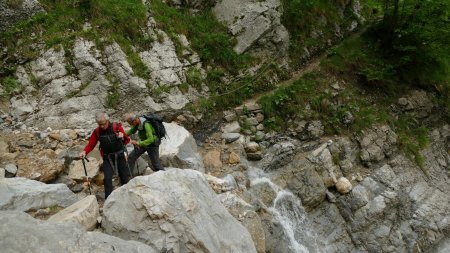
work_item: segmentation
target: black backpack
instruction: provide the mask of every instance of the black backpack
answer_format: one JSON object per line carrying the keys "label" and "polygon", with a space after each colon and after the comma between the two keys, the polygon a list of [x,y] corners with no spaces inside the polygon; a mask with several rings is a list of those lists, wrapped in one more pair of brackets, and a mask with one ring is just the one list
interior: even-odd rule
{"label": "black backpack", "polygon": [[148,114],[141,116],[143,117],[151,124],[155,131],[156,136],[161,140],[166,137],[167,134],[162,119],[156,115],[152,113],[146,113]]}

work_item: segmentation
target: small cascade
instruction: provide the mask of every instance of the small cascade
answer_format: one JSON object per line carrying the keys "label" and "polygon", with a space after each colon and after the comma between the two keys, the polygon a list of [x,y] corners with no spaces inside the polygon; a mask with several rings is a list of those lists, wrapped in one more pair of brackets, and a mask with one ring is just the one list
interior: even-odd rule
{"label": "small cascade", "polygon": [[253,186],[264,183],[269,185],[277,194],[276,198],[273,201],[273,205],[267,210],[272,214],[274,219],[281,225],[286,235],[289,242],[289,249],[294,253],[318,253],[323,252],[319,249],[319,245],[317,241],[317,235],[308,218],[299,198],[289,191],[283,189],[271,181],[267,174],[265,174],[262,170],[255,168],[251,168],[249,171],[250,185]]}

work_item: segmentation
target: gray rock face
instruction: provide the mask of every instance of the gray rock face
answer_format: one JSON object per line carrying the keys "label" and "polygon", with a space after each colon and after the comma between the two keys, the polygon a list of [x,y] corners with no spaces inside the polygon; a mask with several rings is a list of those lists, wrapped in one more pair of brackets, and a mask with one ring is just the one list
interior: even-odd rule
{"label": "gray rock face", "polygon": [[388,157],[393,154],[396,149],[395,145],[397,142],[397,135],[391,130],[389,126],[385,125],[378,127],[374,127],[371,129],[363,131],[363,132],[358,139],[359,145],[360,143],[361,153],[360,158],[363,163],[367,165],[378,162],[382,161],[386,157]]}
{"label": "gray rock face", "polygon": [[25,0],[21,1],[0,1],[0,32],[5,31],[19,21],[27,19],[39,12],[44,11],[38,0]]}
{"label": "gray rock face", "polygon": [[65,67],[65,52],[63,48],[59,47],[58,49],[52,48],[46,51],[35,61],[31,62],[31,66],[32,74],[34,75],[40,86],[44,85],[55,79],[61,78],[67,74],[67,71]]}
{"label": "gray rock face", "polygon": [[136,177],[124,186],[114,191],[106,201],[104,207],[105,218],[102,222],[105,232],[126,239],[135,239],[151,246],[155,251],[190,252],[256,252],[254,244],[247,230],[232,217],[221,204],[200,172],[189,170],[171,169],[164,172],[156,172],[150,176]]}
{"label": "gray rock face", "polygon": [[221,21],[225,22],[228,26],[229,30],[237,39],[237,44],[234,49],[239,54],[250,50],[258,44],[258,51],[254,50],[254,53],[261,53],[265,55],[271,55],[281,57],[285,55],[288,47],[289,39],[289,35],[286,29],[281,23],[280,19],[281,15],[279,9],[281,6],[281,2],[277,0],[256,1],[244,0],[246,1],[232,0],[220,0],[213,9],[215,16]]}
{"label": "gray rock face", "polygon": [[144,253],[156,253],[152,248],[142,243],[134,241],[126,241],[119,238],[96,232],[87,232],[78,224],[74,223],[59,223],[48,221],[41,221],[33,218],[27,214],[22,212],[0,211],[0,235],[2,235],[2,240],[0,240],[0,247],[4,253],[27,252],[46,252],[93,253],[121,252]]}
{"label": "gray rock face", "polygon": [[49,185],[36,181],[18,177],[16,178],[10,178],[0,179],[0,210],[13,210],[22,211],[35,210],[57,205],[59,206],[66,207],[76,202],[78,198],[75,194],[71,192],[67,186],[63,184],[53,184]]}
{"label": "gray rock face", "polygon": [[203,172],[204,170],[203,163],[201,158],[197,151],[197,146],[193,137],[186,129],[180,126],[175,123],[168,124],[164,123],[167,133],[167,138],[163,139],[160,148],[160,158],[163,166],[167,167],[171,167],[186,168],[195,169]]}

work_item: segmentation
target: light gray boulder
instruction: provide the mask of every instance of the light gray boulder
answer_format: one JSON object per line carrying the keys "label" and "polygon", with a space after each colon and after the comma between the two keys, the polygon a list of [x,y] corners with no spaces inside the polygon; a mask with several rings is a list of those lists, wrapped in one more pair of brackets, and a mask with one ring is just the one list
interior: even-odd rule
{"label": "light gray boulder", "polygon": [[160,171],[148,176],[137,177],[113,192],[108,198],[104,206],[104,217],[102,224],[106,233],[125,239],[138,240],[151,246],[156,252],[167,251],[176,253],[185,252],[235,252],[247,253],[256,252],[253,242],[248,232],[240,223],[236,221],[220,202],[218,198],[209,186],[204,176],[199,171],[189,170],[171,169],[167,171]]}
{"label": "light gray boulder", "polygon": [[126,241],[116,237],[97,232],[87,232],[78,224],[74,222],[60,223],[49,221],[43,221],[35,219],[26,213],[9,211],[0,211],[0,234],[2,238],[0,241],[0,247],[4,253],[31,252],[57,252],[80,253],[104,253],[119,252],[142,253],[157,253],[152,248],[142,243],[134,241]]}
{"label": "light gray boulder", "polygon": [[160,156],[161,162],[164,167],[171,167],[186,168],[195,169],[204,172],[204,168],[202,160],[197,150],[197,146],[192,134],[183,127],[173,122],[171,123],[164,123],[165,129],[166,127],[167,137],[163,139],[160,148]]}
{"label": "light gray boulder", "polygon": [[97,224],[97,219],[100,215],[99,210],[99,206],[96,198],[94,195],[90,195],[83,199],[60,211],[56,214],[52,216],[47,220],[51,221],[60,222],[71,221],[75,221],[79,223],[87,230],[94,230]]}
{"label": "light gray boulder", "polygon": [[58,206],[66,207],[78,201],[78,197],[73,193],[69,189],[65,184],[47,184],[36,181],[18,177],[15,178],[6,178],[0,180],[0,210],[15,210],[22,211],[35,210],[57,205]]}

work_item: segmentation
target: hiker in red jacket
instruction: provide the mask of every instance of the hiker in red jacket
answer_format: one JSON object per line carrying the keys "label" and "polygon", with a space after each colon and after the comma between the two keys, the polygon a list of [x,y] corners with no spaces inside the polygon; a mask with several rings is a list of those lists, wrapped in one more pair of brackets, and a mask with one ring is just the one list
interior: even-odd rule
{"label": "hiker in red jacket", "polygon": [[102,112],[95,115],[98,126],[92,133],[88,143],[79,156],[82,159],[93,150],[98,142],[100,142],[100,152],[103,159],[104,184],[105,194],[105,199],[109,196],[113,189],[112,183],[112,179],[114,171],[117,171],[120,179],[120,183],[123,185],[127,183],[129,179],[124,151],[125,145],[130,142],[130,138],[125,133],[120,123],[110,123],[109,116],[105,113]]}

